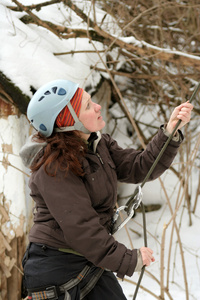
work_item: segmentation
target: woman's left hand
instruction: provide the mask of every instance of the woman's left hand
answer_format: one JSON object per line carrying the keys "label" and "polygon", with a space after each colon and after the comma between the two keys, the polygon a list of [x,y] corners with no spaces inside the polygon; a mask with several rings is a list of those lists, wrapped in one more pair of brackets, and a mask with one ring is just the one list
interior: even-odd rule
{"label": "woman's left hand", "polygon": [[187,101],[187,102],[184,103],[176,107],[172,113],[168,123],[166,129],[170,134],[172,133],[179,119],[180,120],[182,121],[179,126],[178,129],[179,129],[189,122],[191,118],[191,112],[193,108],[193,105]]}

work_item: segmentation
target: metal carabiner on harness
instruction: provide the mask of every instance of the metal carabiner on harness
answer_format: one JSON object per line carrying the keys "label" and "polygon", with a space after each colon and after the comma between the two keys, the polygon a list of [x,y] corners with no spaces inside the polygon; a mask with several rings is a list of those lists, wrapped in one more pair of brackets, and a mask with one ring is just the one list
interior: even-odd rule
{"label": "metal carabiner on harness", "polygon": [[[137,186],[132,197],[129,200],[126,205],[122,206],[119,207],[116,211],[113,217],[113,223],[112,234],[116,233],[119,230],[124,227],[127,223],[134,215],[136,209],[140,206],[142,199],[142,193],[141,186]],[[120,215],[120,219],[119,217]]]}

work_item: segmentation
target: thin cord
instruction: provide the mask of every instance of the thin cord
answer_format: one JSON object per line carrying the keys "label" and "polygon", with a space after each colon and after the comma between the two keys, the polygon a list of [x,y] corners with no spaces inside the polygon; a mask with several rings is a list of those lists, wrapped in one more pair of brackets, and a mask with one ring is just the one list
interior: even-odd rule
{"label": "thin cord", "polygon": [[[144,239],[144,243],[145,247],[148,247],[147,240],[147,235],[146,224],[145,209],[144,205],[141,201],[142,212],[143,220],[143,227]],[[145,269],[145,265],[144,265],[141,270],[140,276],[138,280],[137,286],[136,286],[133,298],[133,300],[135,300],[138,292],[138,290],[140,286],[140,284],[142,280]]]}

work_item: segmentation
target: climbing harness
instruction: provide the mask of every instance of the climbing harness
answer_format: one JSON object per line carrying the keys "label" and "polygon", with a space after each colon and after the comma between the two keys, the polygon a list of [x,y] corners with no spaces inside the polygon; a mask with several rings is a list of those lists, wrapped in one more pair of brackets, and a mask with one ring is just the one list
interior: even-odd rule
{"label": "climbing harness", "polygon": [[[113,218],[113,223],[112,234],[116,233],[119,230],[131,219],[134,215],[135,210],[141,205],[142,210],[143,222],[144,244],[146,248],[147,246],[147,240],[146,223],[145,210],[144,206],[142,202],[142,188],[148,180],[167,147],[169,143],[172,139],[179,126],[181,122],[181,120],[179,120],[176,125],[173,131],[170,135],[167,140],[157,157],[152,166],[148,172],[141,185],[137,186],[133,194],[129,199],[125,205],[120,207],[117,209]],[[136,298],[139,287],[145,270],[145,266],[143,266],[141,270],[140,276],[137,284],[133,298],[133,300],[137,299]],[[188,102],[191,102],[195,96],[197,92],[200,87],[200,82],[199,82],[192,95]],[[121,215],[123,219],[119,220],[122,219],[118,217]],[[123,217],[125,214],[124,219]]]}
{"label": "climbing harness", "polygon": [[[57,300],[61,294],[65,294],[65,300],[71,300],[71,297],[68,291],[77,285],[85,278],[86,278],[90,271],[92,267],[92,264],[87,264],[83,269],[78,275],[78,276],[59,286],[52,286],[29,289],[28,290],[28,299],[33,300],[41,300],[46,299],[53,300]],[[80,300],[84,298],[94,287],[97,282],[105,270],[101,268],[98,268],[96,273],[92,275],[92,277],[89,281],[80,291]]]}
{"label": "climbing harness", "polygon": [[[45,299],[54,300],[58,300],[60,295],[65,295],[64,300],[71,300],[71,297],[68,291],[73,288],[81,282],[84,283],[82,288],[80,288],[80,300],[84,299],[85,296],[92,290],[103,273],[105,269],[100,267],[96,267],[90,262],[88,262],[81,271],[76,277],[71,279],[65,283],[60,285],[55,285],[49,286],[47,285],[34,288],[26,289],[25,279],[23,276],[22,283],[22,298],[28,297],[25,299],[32,300],[41,300]],[[29,257],[29,251],[32,243],[29,243],[25,252],[22,262],[22,266],[24,267]],[[58,251],[64,252],[77,255],[82,256],[81,254],[71,249],[65,249],[59,248]],[[47,248],[45,245],[39,245],[43,250]],[[49,247],[50,249],[57,250],[57,249]],[[87,278],[90,274],[90,278],[88,280]],[[84,279],[86,279],[86,283],[83,282]]]}

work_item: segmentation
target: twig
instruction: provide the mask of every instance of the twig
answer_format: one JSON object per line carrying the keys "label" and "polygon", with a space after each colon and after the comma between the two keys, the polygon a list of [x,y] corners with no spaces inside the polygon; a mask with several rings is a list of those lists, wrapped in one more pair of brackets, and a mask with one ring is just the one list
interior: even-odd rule
{"label": "twig", "polygon": [[[140,289],[141,289],[148,293],[157,299],[160,300],[160,297],[158,296],[148,289],[141,285],[140,284]],[[125,278],[124,281],[130,283],[134,285],[137,285],[137,283],[129,279]]]}
{"label": "twig", "polygon": [[[81,50],[77,51],[79,50],[76,51],[72,50],[67,52],[53,53],[55,56],[66,55],[72,55],[82,53],[96,53],[96,50]],[[103,53],[106,51],[104,50],[99,50],[99,53]]]}
{"label": "twig", "polygon": [[138,237],[139,237],[143,236],[137,231],[131,228],[129,228],[129,230],[136,234]]}
{"label": "twig", "polygon": [[[60,0],[50,0],[52,1],[48,1],[41,3],[37,4],[33,4],[29,6],[25,6],[30,10],[36,9],[34,10],[38,11],[43,7],[58,3],[60,3]],[[6,6],[10,9],[14,11],[23,11],[22,7],[16,6],[18,7],[12,6]]]}
{"label": "twig", "polygon": [[30,175],[18,168],[13,165],[9,162],[4,161],[0,160],[0,163],[5,164],[14,168],[22,173],[28,177],[30,177]]}
{"label": "twig", "polygon": [[53,26],[49,26],[47,22],[44,22],[34,14],[32,12],[29,8],[29,7],[22,5],[19,1],[15,0],[12,0],[12,2],[13,2],[21,9],[31,16],[36,23],[37,24],[43,27],[52,32],[59,37],[59,32],[58,32],[53,28],[51,27]]}
{"label": "twig", "polygon": [[197,205],[197,201],[199,197],[200,193],[200,170],[199,172],[198,186],[196,192],[196,193],[194,206],[192,211],[193,213],[194,214],[195,214]]}
{"label": "twig", "polygon": [[160,263],[160,299],[164,300],[164,269],[165,271],[164,264],[164,260],[165,246],[165,242],[167,226],[168,225],[164,224],[163,228],[161,244],[161,248]]}
{"label": "twig", "polygon": [[[183,190],[182,196],[180,201],[178,203],[178,198],[177,201],[175,211],[173,212],[170,201],[163,184],[161,178],[160,180],[161,184],[165,194],[168,204],[171,214],[172,215],[171,218],[166,225],[168,227],[172,220],[173,220],[176,231],[177,236],[181,254],[182,263],[184,279],[186,291],[186,299],[188,300],[189,298],[188,286],[186,274],[186,269],[185,264],[183,251],[180,236],[179,231],[175,221],[176,215],[181,204],[184,196],[185,191],[185,187]],[[197,153],[200,143],[200,136],[199,134],[199,138],[197,141],[193,151],[192,152],[190,156],[190,160],[188,161],[191,163],[188,163],[184,173],[186,173],[188,167],[190,169],[188,172],[188,177],[191,172],[191,171],[195,157],[196,157]],[[182,185],[180,181],[180,189]],[[167,282],[167,287],[168,285],[168,280]],[[182,179],[183,181],[183,176]]]}
{"label": "twig", "polygon": [[[158,239],[149,231],[147,229],[147,233],[160,245],[160,243]],[[132,221],[138,225],[138,226],[143,227],[140,223],[135,220]]]}
{"label": "twig", "polygon": [[[190,77],[194,77],[197,75],[193,73],[188,74],[184,73],[185,74],[169,74],[171,73],[159,75],[147,74],[134,73],[130,72],[130,73],[118,71],[112,70],[110,70],[110,71],[112,75],[116,75],[125,77],[135,79],[143,79],[160,80],[161,78],[163,79],[176,78],[185,78],[186,76]],[[91,68],[95,69],[96,71],[103,72],[107,73],[107,69],[100,68],[95,66],[91,66]]]}

